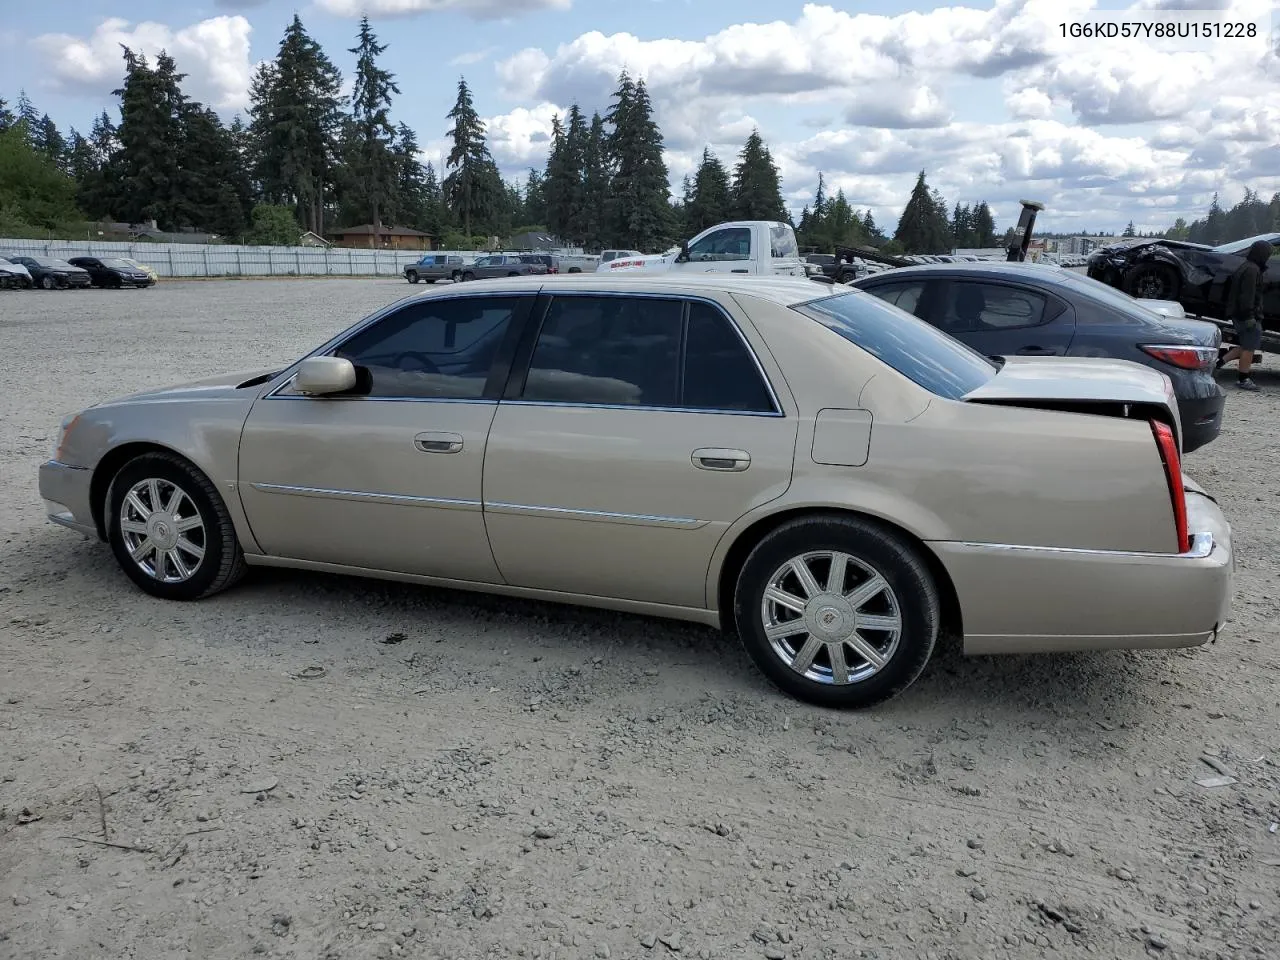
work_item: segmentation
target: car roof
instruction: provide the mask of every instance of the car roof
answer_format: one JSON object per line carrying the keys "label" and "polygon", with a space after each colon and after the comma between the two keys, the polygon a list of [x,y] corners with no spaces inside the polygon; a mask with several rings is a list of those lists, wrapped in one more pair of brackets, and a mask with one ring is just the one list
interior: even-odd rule
{"label": "car roof", "polygon": [[[714,292],[751,296],[783,306],[790,306],[836,295],[854,293],[850,287],[821,284],[803,277],[767,276],[736,276],[720,273],[643,275],[638,271],[606,274],[587,273],[501,278],[471,281],[464,286],[467,293],[489,290],[509,292],[574,292],[663,294],[677,296],[696,296]],[[417,295],[422,298],[446,295],[453,287],[432,288]]]}
{"label": "car roof", "polygon": [[926,275],[957,274],[987,276],[994,279],[1039,279],[1053,282],[1062,276],[1062,268],[1055,265],[1023,262],[995,261],[953,261],[947,262],[918,264],[895,268],[875,275],[879,279],[904,275],[915,276]]}

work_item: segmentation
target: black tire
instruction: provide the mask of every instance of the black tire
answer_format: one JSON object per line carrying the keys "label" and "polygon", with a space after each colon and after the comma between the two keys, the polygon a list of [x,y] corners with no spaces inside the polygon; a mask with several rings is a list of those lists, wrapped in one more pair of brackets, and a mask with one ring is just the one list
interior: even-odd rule
{"label": "black tire", "polygon": [[451,273],[450,278],[449,278],[451,282],[459,282],[462,278],[460,273],[456,271]]}
{"label": "black tire", "polygon": [[[801,518],[787,522],[766,536],[752,551],[739,574],[734,594],[735,623],[745,648],[761,671],[783,691],[803,701],[824,707],[865,708],[897,696],[917,679],[930,659],[939,633],[940,605],[938,590],[918,552],[896,534],[870,520],[830,515]],[[815,581],[823,571],[824,552],[841,552],[854,561],[836,594],[822,594],[832,599],[819,608],[807,603],[806,617],[831,617],[837,634],[853,610],[867,617],[885,610],[900,623],[895,647],[889,632],[866,626],[856,637],[887,658],[878,669],[843,642],[837,641],[852,681],[839,685],[820,678],[824,662],[828,677],[834,675],[826,645],[810,660],[812,677],[799,673],[775,648],[765,632],[765,592],[773,578],[788,562],[810,554]],[[855,607],[842,599],[870,581],[867,570],[880,574],[889,591],[875,593]],[[799,656],[808,632],[801,630],[778,640]],[[855,678],[855,660],[860,660],[865,677]],[[844,584],[855,584],[847,592]]]}
{"label": "black tire", "polygon": [[419,275],[415,272],[410,272],[406,274],[407,281],[413,284],[417,284],[419,281]]}
{"label": "black tire", "polygon": [[1176,300],[1179,292],[1179,280],[1175,272],[1167,265],[1156,263],[1136,265],[1127,275],[1125,281],[1125,291],[1133,297],[1162,300]]}
{"label": "black tire", "polygon": [[[130,460],[115,474],[107,493],[104,516],[109,543],[123,571],[143,591],[159,598],[178,601],[197,600],[225,590],[242,578],[246,571],[244,557],[225,503],[209,479],[185,459],[170,453],[147,453]],[[202,523],[199,536],[187,540],[202,548],[203,552],[185,579],[167,582],[143,569],[131,556],[122,522],[125,518],[125,500],[135,485],[155,480],[163,506],[174,488],[181,490],[185,498],[173,515],[189,521],[192,507]],[[142,556],[161,574],[176,569],[166,560],[157,562],[158,555],[154,549]],[[166,515],[157,533],[167,537],[176,535],[176,525],[170,526]],[[139,494],[139,502],[150,508],[150,494]],[[183,549],[183,564],[194,556]],[[150,541],[152,532],[149,528],[144,540]],[[129,531],[131,536],[141,536],[141,532]]]}
{"label": "black tire", "polygon": [[851,283],[857,276],[856,271],[852,270],[848,270],[844,271],[841,271],[836,275],[835,280],[836,283],[845,284]]}
{"label": "black tire", "polygon": [[44,275],[39,282],[40,287],[45,290],[51,290],[55,288],[56,283],[53,277],[49,275]]}
{"label": "black tire", "polygon": [[467,271],[462,273],[461,278],[462,281],[472,281],[476,279],[475,275],[472,271]]}

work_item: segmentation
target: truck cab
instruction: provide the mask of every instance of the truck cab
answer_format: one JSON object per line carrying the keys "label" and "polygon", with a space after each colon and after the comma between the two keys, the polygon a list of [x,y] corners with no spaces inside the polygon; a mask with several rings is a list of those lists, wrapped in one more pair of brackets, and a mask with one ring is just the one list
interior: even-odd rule
{"label": "truck cab", "polygon": [[705,230],[679,247],[661,255],[651,256],[620,257],[600,264],[598,272],[642,271],[646,272],[663,271],[686,273],[718,272],[736,274],[807,276],[805,264],[800,255],[794,231],[789,223],[769,221],[737,221],[718,224]]}

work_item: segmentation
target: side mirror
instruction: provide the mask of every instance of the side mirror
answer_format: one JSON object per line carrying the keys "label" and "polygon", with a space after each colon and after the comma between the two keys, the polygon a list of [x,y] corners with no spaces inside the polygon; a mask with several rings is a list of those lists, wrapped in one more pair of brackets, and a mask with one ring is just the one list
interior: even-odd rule
{"label": "side mirror", "polygon": [[680,263],[688,262],[690,258],[689,245],[687,240],[682,240],[680,246],[680,252],[675,262]]}
{"label": "side mirror", "polygon": [[329,356],[319,356],[305,359],[299,366],[294,383],[295,390],[308,395],[323,395],[343,392],[353,389],[358,381],[354,365],[348,359]]}

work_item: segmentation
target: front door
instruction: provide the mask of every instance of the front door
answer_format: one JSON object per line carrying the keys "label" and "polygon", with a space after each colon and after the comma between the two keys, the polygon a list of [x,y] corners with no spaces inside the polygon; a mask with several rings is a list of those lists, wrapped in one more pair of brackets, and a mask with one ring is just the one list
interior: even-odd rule
{"label": "front door", "polygon": [[267,555],[474,582],[501,582],[486,538],[481,502],[481,483],[486,439],[506,375],[509,338],[532,303],[532,296],[424,296],[359,330],[330,353],[352,360],[360,374],[356,392],[335,397],[304,397],[286,386],[255,402],[245,425],[240,447],[239,490],[254,537]]}
{"label": "front door", "polygon": [[756,273],[758,251],[753,248],[751,227],[733,226],[715,230],[690,245],[688,261],[673,264],[672,269],[678,272],[720,272],[738,274]]}
{"label": "front door", "polygon": [[745,333],[722,305],[708,301],[661,297],[572,295],[551,297],[535,341],[526,343],[491,429],[484,473],[486,523],[500,572],[510,584],[566,593],[610,597],[704,609],[708,569],[715,546],[730,525],[753,508],[781,496],[790,483],[798,427],[767,380]]}

